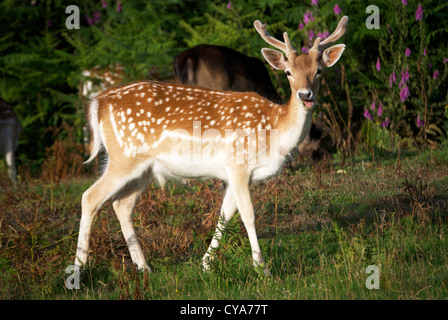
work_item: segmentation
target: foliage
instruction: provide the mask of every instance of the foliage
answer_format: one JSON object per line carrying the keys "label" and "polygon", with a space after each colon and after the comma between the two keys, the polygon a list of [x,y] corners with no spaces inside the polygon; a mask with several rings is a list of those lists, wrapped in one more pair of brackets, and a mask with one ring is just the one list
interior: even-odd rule
{"label": "foliage", "polygon": [[[119,63],[124,66],[126,82],[149,78],[168,80],[173,78],[172,63],[174,55],[201,42],[228,46],[250,56],[262,58],[260,49],[267,46],[253,28],[253,21],[258,19],[268,24],[269,31],[279,39],[286,30],[299,51],[310,47],[319,33],[324,36],[333,30],[342,15],[350,16],[348,32],[341,40],[347,47],[342,59],[326,73],[319,100],[320,106],[319,113],[339,136],[338,148],[342,151],[351,145],[349,139],[357,121],[362,121],[365,110],[372,113],[371,106],[376,101],[375,115],[381,103],[383,111],[374,121],[379,128],[388,119],[387,131],[392,135],[408,139],[413,146],[436,145],[446,132],[447,80],[447,42],[439,40],[447,37],[447,4],[438,0],[377,1],[381,16],[380,30],[365,28],[367,0],[296,1],[288,0],[241,1],[169,0],[121,1],[111,0],[69,2],[79,7],[81,14],[80,30],[65,28],[67,2],[61,0],[31,1],[19,1],[5,0],[0,5],[0,96],[13,105],[24,128],[19,147],[20,161],[38,169],[44,160],[47,148],[69,135],[62,129],[57,137],[49,133],[63,127],[64,122],[73,128],[75,140],[81,144],[84,116],[78,92],[82,71],[100,65]],[[271,77],[280,94],[287,99],[289,91],[286,77],[270,69]],[[410,75],[406,83],[410,95],[403,102],[400,95],[403,86],[399,85],[401,73],[408,70]],[[420,3],[423,9],[422,19],[417,21],[414,16]],[[397,80],[390,89],[388,80],[394,72]],[[375,71],[378,60],[381,67],[381,71]],[[406,57],[406,48],[410,49],[410,56]]]}

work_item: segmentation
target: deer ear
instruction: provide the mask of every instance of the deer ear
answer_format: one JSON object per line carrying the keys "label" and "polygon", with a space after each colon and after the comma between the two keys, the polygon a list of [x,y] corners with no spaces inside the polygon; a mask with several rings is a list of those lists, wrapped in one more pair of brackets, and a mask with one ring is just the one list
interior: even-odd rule
{"label": "deer ear", "polygon": [[338,61],[342,54],[345,49],[345,44],[340,44],[331,47],[325,50],[322,55],[322,64],[326,67],[330,67],[332,66]]}
{"label": "deer ear", "polygon": [[265,48],[261,50],[264,57],[270,65],[274,68],[278,70],[285,70],[287,66],[285,57],[284,56],[281,52],[276,50]]}

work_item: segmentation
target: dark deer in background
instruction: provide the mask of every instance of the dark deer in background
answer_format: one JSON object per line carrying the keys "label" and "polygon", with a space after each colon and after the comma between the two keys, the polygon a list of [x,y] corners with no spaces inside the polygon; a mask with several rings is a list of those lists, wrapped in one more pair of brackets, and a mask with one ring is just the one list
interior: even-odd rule
{"label": "dark deer in background", "polygon": [[[242,92],[253,91],[272,101],[278,103],[282,102],[272,83],[268,72],[264,64],[260,59],[247,56],[227,47],[211,45],[201,44],[180,53],[174,58],[174,69],[176,80],[180,83],[210,88],[216,90],[221,90]],[[316,163],[322,160],[332,158],[331,154],[320,145],[322,141],[329,132],[325,129],[322,121],[313,121],[310,132],[305,139],[300,145],[298,149],[301,155],[313,163]]]}
{"label": "dark deer in background", "polygon": [[268,99],[277,103],[281,102],[281,98],[274,88],[267,70],[263,63],[260,59],[249,57],[229,48],[220,46],[202,44],[189,49],[178,54],[174,59],[174,69],[177,81],[183,84],[188,84],[220,90],[243,92],[255,92]]}
{"label": "dark deer in background", "polygon": [[0,98],[0,156],[5,158],[9,176],[14,184],[18,183],[17,182],[17,173],[15,161],[15,151],[17,147],[19,135],[21,131],[21,126],[15,113],[12,107],[7,102]]}

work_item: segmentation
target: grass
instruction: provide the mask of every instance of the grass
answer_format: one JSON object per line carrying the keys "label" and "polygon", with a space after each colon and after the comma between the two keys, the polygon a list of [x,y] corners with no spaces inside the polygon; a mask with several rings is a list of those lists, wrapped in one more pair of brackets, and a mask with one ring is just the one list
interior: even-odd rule
{"label": "grass", "polygon": [[[104,206],[93,227],[91,261],[83,274],[79,291],[65,288],[66,268],[73,263],[79,224],[81,195],[95,180],[91,177],[48,182],[28,179],[15,188],[10,187],[5,173],[0,178],[0,299],[305,299],[448,299],[448,162],[448,144],[443,144],[437,150],[411,153],[402,152],[399,161],[396,154],[379,155],[373,162],[370,154],[361,154],[344,168],[337,167],[337,158],[333,167],[324,169],[319,183],[317,169],[303,166],[294,171],[286,169],[278,177],[253,185],[251,191],[257,216],[257,229],[263,254],[272,274],[269,278],[252,266],[249,241],[238,215],[230,222],[210,272],[202,272],[201,259],[210,241],[217,221],[223,190],[220,182],[212,180],[205,181],[171,182],[163,192],[156,183],[150,185],[137,204],[133,218],[144,252],[154,272],[150,274],[140,273],[133,266],[116,218],[109,203]],[[380,289],[366,289],[366,268],[370,265],[379,266]],[[336,173],[342,168],[346,173]]]}

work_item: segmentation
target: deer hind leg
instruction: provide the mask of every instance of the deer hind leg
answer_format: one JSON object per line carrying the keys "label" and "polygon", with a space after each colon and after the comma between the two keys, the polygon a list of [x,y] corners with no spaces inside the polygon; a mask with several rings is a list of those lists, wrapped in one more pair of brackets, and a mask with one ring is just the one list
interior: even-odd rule
{"label": "deer hind leg", "polygon": [[85,191],[82,197],[82,213],[79,232],[75,263],[75,266],[80,267],[87,262],[91,229],[92,224],[95,217],[102,205],[120,191],[129,181],[125,173],[118,175],[109,167],[100,179],[95,182],[87,191]]}
{"label": "deer hind leg", "polygon": [[224,197],[222,206],[219,220],[212,240],[207,252],[204,256],[202,260],[203,262],[203,266],[204,270],[209,270],[210,266],[210,262],[214,257],[215,250],[218,248],[220,241],[222,237],[222,232],[224,231],[226,224],[232,217],[236,211],[237,207],[233,198],[232,190],[228,186]]}
{"label": "deer hind leg", "polygon": [[146,270],[151,271],[145,260],[144,255],[134,228],[134,225],[132,215],[136,201],[146,185],[144,182],[146,179],[142,178],[128,185],[115,196],[113,203],[113,207],[121,226],[122,232],[128,246],[132,260],[140,270]]}

